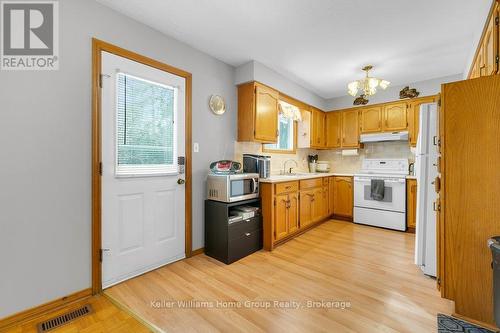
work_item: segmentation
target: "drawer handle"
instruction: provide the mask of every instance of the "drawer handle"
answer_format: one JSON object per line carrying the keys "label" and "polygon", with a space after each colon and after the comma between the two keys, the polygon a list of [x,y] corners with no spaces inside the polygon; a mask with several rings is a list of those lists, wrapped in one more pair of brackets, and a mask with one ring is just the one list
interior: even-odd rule
{"label": "drawer handle", "polygon": [[244,221],[246,222],[250,222],[252,220],[248,219],[246,220]]}
{"label": "drawer handle", "polygon": [[251,233],[245,233],[245,237],[246,235],[247,237],[251,235]]}

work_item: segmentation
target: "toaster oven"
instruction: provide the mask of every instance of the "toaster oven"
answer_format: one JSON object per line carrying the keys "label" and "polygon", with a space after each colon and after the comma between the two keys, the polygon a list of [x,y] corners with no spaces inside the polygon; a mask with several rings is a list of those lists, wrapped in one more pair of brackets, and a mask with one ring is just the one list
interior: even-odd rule
{"label": "toaster oven", "polygon": [[259,197],[259,174],[255,173],[220,174],[212,173],[208,175],[207,182],[207,196],[209,200],[212,200],[224,202],[234,202],[251,199]]}

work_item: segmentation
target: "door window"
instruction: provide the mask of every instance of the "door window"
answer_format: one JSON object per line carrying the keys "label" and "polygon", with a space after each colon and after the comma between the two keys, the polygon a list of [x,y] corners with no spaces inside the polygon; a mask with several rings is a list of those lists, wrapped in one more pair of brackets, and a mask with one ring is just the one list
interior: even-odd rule
{"label": "door window", "polygon": [[177,173],[176,138],[176,116],[177,88],[158,83],[123,73],[117,73],[116,128],[116,176],[152,175]]}

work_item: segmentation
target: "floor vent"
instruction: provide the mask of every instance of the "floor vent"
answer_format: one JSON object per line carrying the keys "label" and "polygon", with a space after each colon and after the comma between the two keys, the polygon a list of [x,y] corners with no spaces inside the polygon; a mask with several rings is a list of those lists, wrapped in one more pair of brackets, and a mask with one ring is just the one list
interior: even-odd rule
{"label": "floor vent", "polygon": [[38,333],[48,332],[49,331],[59,327],[68,323],[83,316],[87,315],[93,312],[93,310],[90,304],[87,305],[67,313],[61,315],[56,317],[40,323],[37,325]]}

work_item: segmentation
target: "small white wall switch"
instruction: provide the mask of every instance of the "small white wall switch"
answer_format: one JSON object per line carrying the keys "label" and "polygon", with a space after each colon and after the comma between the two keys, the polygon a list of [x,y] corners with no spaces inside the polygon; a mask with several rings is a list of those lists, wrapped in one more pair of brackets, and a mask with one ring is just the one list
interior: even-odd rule
{"label": "small white wall switch", "polygon": [[199,145],[196,141],[194,144],[193,142],[193,151],[196,153],[200,152],[199,151]]}

